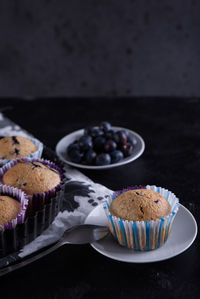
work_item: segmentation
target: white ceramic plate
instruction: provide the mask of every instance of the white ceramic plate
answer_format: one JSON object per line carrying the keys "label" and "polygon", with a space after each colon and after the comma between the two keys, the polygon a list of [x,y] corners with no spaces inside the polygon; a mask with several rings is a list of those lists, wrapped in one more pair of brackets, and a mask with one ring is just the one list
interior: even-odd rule
{"label": "white ceramic plate", "polygon": [[56,148],[56,152],[60,159],[70,165],[73,166],[86,169],[106,169],[115,167],[123,165],[131,162],[137,159],[143,152],[145,148],[145,144],[144,141],[141,136],[131,130],[119,127],[112,127],[112,129],[117,130],[124,130],[124,129],[128,131],[130,135],[132,135],[136,138],[137,142],[132,155],[116,163],[110,164],[111,165],[98,166],[84,165],[71,162],[66,152],[67,152],[67,147],[73,142],[78,139],[82,136],[84,131],[83,129],[79,130],[67,135],[64,137],[57,143]]}
{"label": "white ceramic plate", "polygon": [[[91,246],[100,253],[112,259],[125,262],[134,263],[144,263],[155,262],[165,260],[173,257],[183,252],[191,246],[195,239],[197,234],[197,224],[193,216],[188,209],[187,209],[182,205],[180,205],[179,210],[175,218],[170,235],[167,241],[164,246],[155,250],[143,252],[136,252],[130,249],[120,246],[114,239],[111,234],[107,237],[97,242],[92,243]],[[94,209],[88,216],[85,221],[85,223],[90,224],[107,225],[107,219],[104,212],[102,204]]]}

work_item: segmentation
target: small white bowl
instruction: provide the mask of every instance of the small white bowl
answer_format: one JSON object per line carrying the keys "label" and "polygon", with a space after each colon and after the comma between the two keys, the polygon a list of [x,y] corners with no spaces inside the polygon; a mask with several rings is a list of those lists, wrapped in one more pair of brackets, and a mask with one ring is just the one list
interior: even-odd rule
{"label": "small white bowl", "polygon": [[56,148],[56,152],[59,158],[63,161],[72,166],[85,169],[95,169],[93,170],[107,169],[124,165],[131,162],[135,160],[140,156],[141,156],[144,151],[145,147],[145,145],[144,141],[140,135],[135,132],[128,129],[123,128],[119,127],[112,127],[113,130],[125,130],[129,132],[129,134],[135,137],[137,141],[136,145],[135,145],[133,153],[129,156],[119,161],[119,162],[107,165],[100,166],[90,165],[86,165],[75,163],[71,161],[67,154],[67,150],[68,146],[76,140],[77,140],[83,135],[84,131],[84,129],[79,130],[69,134],[64,137],[57,143]]}

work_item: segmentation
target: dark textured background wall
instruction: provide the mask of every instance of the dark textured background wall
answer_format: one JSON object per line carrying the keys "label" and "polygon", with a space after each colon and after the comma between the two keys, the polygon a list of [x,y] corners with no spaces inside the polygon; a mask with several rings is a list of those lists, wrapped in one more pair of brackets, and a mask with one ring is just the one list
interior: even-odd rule
{"label": "dark textured background wall", "polygon": [[196,0],[169,0],[126,0],[122,1],[112,0],[46,0],[34,1],[23,0],[8,1],[0,1],[0,96],[92,96],[153,96],[157,95],[170,96],[200,96],[200,1]]}

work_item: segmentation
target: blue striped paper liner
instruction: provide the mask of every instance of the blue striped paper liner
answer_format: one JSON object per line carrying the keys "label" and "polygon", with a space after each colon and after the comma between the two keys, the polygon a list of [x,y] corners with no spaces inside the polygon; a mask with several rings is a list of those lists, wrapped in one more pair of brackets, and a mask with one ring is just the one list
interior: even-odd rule
{"label": "blue striped paper liner", "polygon": [[[118,241],[120,245],[133,249],[137,251],[146,251],[158,248],[162,246],[167,240],[170,233],[169,229],[172,224],[179,207],[179,199],[175,195],[175,194],[165,188],[147,185],[148,186],[137,186],[131,187],[121,190],[114,192],[110,198],[104,202],[104,210],[109,220],[109,226],[114,237]],[[154,221],[153,220],[144,222],[145,221],[137,221],[135,222],[121,219],[111,214],[109,210],[110,205],[112,200],[124,192],[135,189],[140,189],[145,187],[146,189],[156,191],[167,199],[171,206],[172,212],[168,215]]]}

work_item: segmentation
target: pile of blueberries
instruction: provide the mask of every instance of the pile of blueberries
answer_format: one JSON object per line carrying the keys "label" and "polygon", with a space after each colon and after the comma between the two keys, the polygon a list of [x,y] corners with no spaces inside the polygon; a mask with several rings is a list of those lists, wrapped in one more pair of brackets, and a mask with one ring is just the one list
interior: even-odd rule
{"label": "pile of blueberries", "polygon": [[132,135],[126,130],[119,130],[117,131],[113,130],[110,123],[106,121],[101,122],[99,126],[92,126],[84,128],[84,134],[77,140],[72,143],[68,146],[67,151],[68,156],[72,162],[87,165],[94,165],[98,166],[107,165],[119,162],[122,159],[131,155],[137,142],[136,138]]}

